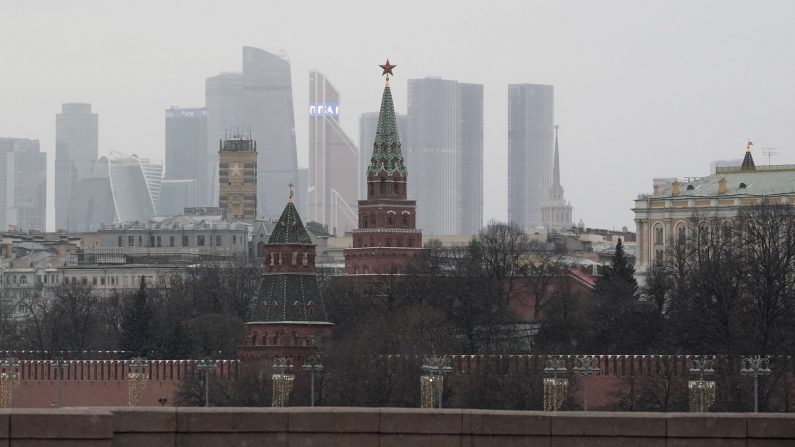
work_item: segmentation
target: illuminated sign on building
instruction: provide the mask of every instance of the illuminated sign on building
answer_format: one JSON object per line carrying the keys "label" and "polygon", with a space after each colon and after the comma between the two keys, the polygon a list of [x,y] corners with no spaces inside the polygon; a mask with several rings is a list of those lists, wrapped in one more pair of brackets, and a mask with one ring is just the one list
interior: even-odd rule
{"label": "illuminated sign on building", "polygon": [[310,117],[320,117],[325,116],[338,117],[339,109],[339,105],[336,103],[321,103],[319,104],[314,104],[310,105],[309,110]]}

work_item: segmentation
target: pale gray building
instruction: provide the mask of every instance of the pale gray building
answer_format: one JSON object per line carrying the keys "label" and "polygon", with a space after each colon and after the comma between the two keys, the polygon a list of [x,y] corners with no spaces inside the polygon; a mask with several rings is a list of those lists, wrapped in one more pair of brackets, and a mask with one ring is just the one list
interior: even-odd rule
{"label": "pale gray building", "polygon": [[62,112],[56,115],[56,135],[55,184],[55,221],[56,229],[73,230],[68,218],[72,199],[72,191],[81,179],[85,177],[91,170],[98,158],[98,115],[92,112],[91,104],[83,103],[64,103],[62,107]]}
{"label": "pale gray building", "polygon": [[199,195],[204,198],[203,206],[217,206],[219,196],[218,183],[219,158],[218,154],[220,142],[230,137],[234,133],[242,131],[242,73],[222,73],[206,79],[205,87],[206,103],[206,125],[207,129],[205,162],[206,166],[205,172],[206,180]]}
{"label": "pale gray building", "polygon": [[23,231],[44,231],[46,223],[46,154],[40,151],[40,145],[38,140],[15,138],[0,138],[0,229],[5,230],[12,228]]}
{"label": "pale gray building", "polygon": [[187,198],[189,203],[179,208],[198,206],[199,202],[204,205],[207,201],[203,196],[199,197],[198,193],[205,194],[208,189],[207,162],[207,114],[205,108],[182,108],[172,107],[165,110],[165,169],[164,180],[173,181],[193,181],[198,187],[194,187],[193,191],[197,196]]}
{"label": "pale gray building", "polygon": [[524,229],[528,229],[542,225],[542,216],[541,209],[547,199],[552,183],[554,156],[554,93],[552,85],[520,84],[510,84],[508,88],[508,220]]}
{"label": "pale gray building", "polygon": [[483,85],[464,84],[454,80],[446,80],[436,77],[408,80],[408,139],[406,144],[407,166],[409,174],[408,195],[417,200],[417,226],[427,234],[440,235],[470,234],[480,229],[483,217],[482,199],[483,179],[482,168],[483,146]]}

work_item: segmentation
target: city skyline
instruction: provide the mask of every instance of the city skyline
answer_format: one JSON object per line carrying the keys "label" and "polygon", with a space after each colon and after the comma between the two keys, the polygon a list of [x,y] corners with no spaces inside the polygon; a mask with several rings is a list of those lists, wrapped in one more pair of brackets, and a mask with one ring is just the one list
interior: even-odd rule
{"label": "city skyline", "polygon": [[[703,176],[710,161],[730,158],[749,136],[761,147],[777,147],[784,150],[772,163],[791,163],[794,135],[787,117],[793,113],[793,63],[785,42],[792,42],[792,30],[786,25],[795,12],[792,4],[772,2],[766,9],[735,2],[674,3],[655,2],[644,5],[613,1],[597,5],[507,3],[489,7],[474,3],[453,10],[447,5],[422,5],[423,15],[409,13],[421,5],[408,2],[404,11],[394,11],[391,16],[397,28],[420,30],[386,42],[359,37],[365,34],[377,35],[377,24],[362,18],[378,11],[377,5],[318,5],[315,12],[336,17],[334,27],[291,28],[285,18],[306,13],[300,6],[283,5],[275,9],[247,2],[236,2],[237,7],[208,6],[191,10],[147,2],[125,9],[89,2],[70,8],[57,4],[20,4],[5,28],[16,37],[15,44],[0,48],[3,59],[14,61],[0,90],[10,106],[0,108],[0,136],[39,139],[49,161],[48,220],[52,221],[54,142],[53,116],[64,102],[88,101],[101,116],[100,154],[116,151],[163,159],[163,109],[172,104],[201,105],[204,79],[240,65],[240,47],[285,48],[291,55],[293,83],[300,86],[313,67],[331,77],[345,100],[342,126],[350,136],[356,133],[358,116],[378,100],[366,86],[376,84],[365,76],[387,55],[401,67],[392,84],[405,92],[407,79],[433,75],[484,84],[484,219],[507,219],[507,111],[506,84],[527,82],[556,85],[556,121],[566,129],[566,149],[560,154],[567,195],[587,226],[618,227],[632,224],[631,203],[637,193],[649,190],[648,179],[664,175]],[[299,166],[307,166],[307,119],[295,112]],[[52,31],[70,23],[57,52],[51,48]],[[620,169],[622,180],[614,183],[603,180],[611,169]],[[295,107],[307,103],[307,92],[294,91]],[[405,97],[395,95],[397,113],[405,112]],[[225,32],[202,35],[196,29],[222,28]],[[53,67],[57,67],[58,83],[48,82]],[[425,46],[438,32],[448,37]],[[360,27],[357,33],[329,31]],[[592,200],[596,188],[605,200]],[[546,45],[525,44],[548,39]],[[684,156],[693,163],[679,163]],[[241,17],[240,9],[252,10]]]}

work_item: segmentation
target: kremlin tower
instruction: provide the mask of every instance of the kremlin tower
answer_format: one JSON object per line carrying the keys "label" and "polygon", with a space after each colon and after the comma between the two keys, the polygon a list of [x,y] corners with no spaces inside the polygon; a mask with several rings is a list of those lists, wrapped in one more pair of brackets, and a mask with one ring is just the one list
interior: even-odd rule
{"label": "kremlin tower", "polygon": [[391,65],[387,59],[386,64],[380,65],[386,77],[371,161],[366,171],[367,185],[367,200],[358,200],[358,229],[353,230],[353,247],[345,250],[345,273],[352,274],[402,273],[419,268],[423,260],[422,237],[421,230],[416,229],[416,201],[407,199],[407,173],[402,154],[389,82],[389,78],[395,65]]}

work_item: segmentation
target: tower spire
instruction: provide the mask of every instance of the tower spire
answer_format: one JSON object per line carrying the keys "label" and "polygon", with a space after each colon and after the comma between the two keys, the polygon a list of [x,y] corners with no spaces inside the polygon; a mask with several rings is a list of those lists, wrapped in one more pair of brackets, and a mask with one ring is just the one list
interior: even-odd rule
{"label": "tower spire", "polygon": [[755,166],[753,158],[751,152],[751,148],[753,145],[752,141],[749,138],[747,145],[746,152],[741,166],[741,170],[745,171],[746,170],[755,170]]}
{"label": "tower spire", "polygon": [[555,128],[555,151],[554,155],[553,178],[553,183],[552,181],[553,186],[560,186],[560,166],[559,157],[558,134],[559,126],[555,124],[554,130]]}
{"label": "tower spire", "polygon": [[[390,86],[387,82],[384,88],[371,161],[368,170],[368,175],[376,175],[383,171],[390,176],[396,172],[405,177],[406,171],[402,155]],[[388,59],[385,65],[378,65],[383,69],[383,73],[388,79],[396,65],[390,64]]]}

